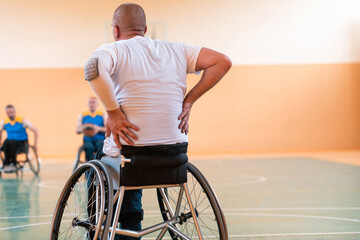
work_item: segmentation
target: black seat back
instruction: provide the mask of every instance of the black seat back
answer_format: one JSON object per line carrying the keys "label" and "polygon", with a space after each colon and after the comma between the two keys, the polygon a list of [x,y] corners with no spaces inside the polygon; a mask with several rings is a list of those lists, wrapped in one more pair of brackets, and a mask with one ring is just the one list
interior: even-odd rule
{"label": "black seat back", "polygon": [[187,164],[188,160],[187,153],[187,143],[180,143],[180,144],[149,146],[142,147],[124,146],[120,153],[126,158],[131,159],[131,163],[124,164],[126,165],[120,168],[120,186],[142,186],[183,183],[187,181]]}

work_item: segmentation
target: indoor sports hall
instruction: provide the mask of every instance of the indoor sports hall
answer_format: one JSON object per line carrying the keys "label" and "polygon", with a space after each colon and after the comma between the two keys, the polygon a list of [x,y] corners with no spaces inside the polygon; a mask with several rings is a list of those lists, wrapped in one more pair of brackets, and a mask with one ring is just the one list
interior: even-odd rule
{"label": "indoor sports hall", "polygon": [[[212,197],[223,215],[210,221],[220,221],[224,228],[222,237],[205,223],[199,222],[205,239],[258,240],[360,240],[360,2],[356,0],[222,0],[173,1],[153,0],[134,1],[143,7],[146,13],[148,30],[145,36],[166,41],[187,43],[213,49],[229,56],[233,67],[218,84],[194,104],[191,112],[189,136],[188,159],[207,179]],[[113,42],[112,17],[115,9],[125,1],[65,0],[42,1],[0,0],[0,121],[6,122],[8,104],[13,105],[17,116],[27,120],[38,130],[37,148],[33,148],[35,134],[28,130],[29,144],[24,151],[18,153],[18,161],[24,161],[12,171],[0,170],[0,239],[8,240],[48,239],[59,197],[78,160],[78,167],[84,166],[83,136],[76,131],[78,116],[88,108],[88,98],[95,95],[84,76],[84,67],[91,54],[102,44]],[[146,188],[143,192],[144,228],[163,221],[158,191]],[[201,74],[187,74],[187,90],[191,88],[200,80]],[[194,205],[207,201],[202,190],[194,194]],[[88,236],[68,235],[58,239],[89,239]],[[142,239],[157,239],[161,231],[142,236]],[[195,228],[186,233],[190,239],[198,239]],[[170,239],[175,235],[168,228],[162,239]],[[7,132],[2,130],[0,146],[7,137]],[[191,215],[190,209],[180,227],[187,227],[187,215]],[[106,112],[100,101],[98,111]],[[111,188],[103,182],[105,190]],[[202,215],[196,208],[195,215]]]}

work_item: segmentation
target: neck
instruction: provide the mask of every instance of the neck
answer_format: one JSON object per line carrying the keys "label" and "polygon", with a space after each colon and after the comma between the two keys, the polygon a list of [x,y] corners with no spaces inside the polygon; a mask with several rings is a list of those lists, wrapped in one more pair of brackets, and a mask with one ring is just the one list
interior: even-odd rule
{"label": "neck", "polygon": [[118,40],[124,40],[132,38],[137,36],[141,36],[144,37],[144,32],[142,31],[133,31],[131,32],[126,32],[122,34]]}

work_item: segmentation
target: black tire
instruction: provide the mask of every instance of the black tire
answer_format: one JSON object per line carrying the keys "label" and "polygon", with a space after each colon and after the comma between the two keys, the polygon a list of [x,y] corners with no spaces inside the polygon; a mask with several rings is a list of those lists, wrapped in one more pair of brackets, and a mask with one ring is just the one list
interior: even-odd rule
{"label": "black tire", "polygon": [[40,164],[39,159],[37,153],[32,145],[28,147],[28,152],[26,153],[27,157],[26,157],[30,167],[31,171],[36,175],[38,175],[40,171]]}
{"label": "black tire", "polygon": [[[1,165],[2,169],[4,166],[3,165],[5,157],[4,152],[2,149],[2,147],[0,147],[0,153]],[[2,177],[2,173],[0,170],[0,177]]]}
{"label": "black tire", "polygon": [[83,146],[80,146],[78,151],[77,154],[73,168],[73,171],[75,171],[79,165],[87,162],[86,160],[85,145],[81,145]]}
{"label": "black tire", "polygon": [[3,163],[5,159],[5,154],[1,146],[0,149],[0,156],[2,167],[3,165]]}
{"label": "black tire", "polygon": [[[212,239],[228,240],[228,235],[225,219],[216,196],[210,184],[197,168],[189,162],[188,164],[188,179],[187,183],[191,200],[194,206],[198,221],[202,234],[203,239]],[[191,239],[199,239],[187,200],[184,192],[182,198],[180,211],[178,217],[183,220],[178,224],[176,226],[179,230]],[[170,188],[162,188],[172,207],[173,211],[175,211],[178,200],[178,196],[180,191],[180,187],[172,187]],[[157,189],[157,193],[159,205],[162,217],[166,221],[171,219],[170,213],[165,204],[159,189]],[[172,231],[168,230],[173,240],[174,239],[182,239]]]}
{"label": "black tire", "polygon": [[63,188],[56,206],[51,226],[50,235],[50,239],[54,240],[63,239],[94,239],[105,240],[107,237],[108,228],[101,229],[104,223],[105,217],[105,191],[104,178],[103,174],[99,168],[93,164],[87,163],[80,166],[70,177]]}
{"label": "black tire", "polygon": [[99,160],[93,160],[88,163],[90,163],[95,164],[100,170],[102,173],[104,182],[105,196],[105,207],[104,211],[105,215],[105,219],[103,221],[103,225],[105,229],[109,229],[113,212],[113,192],[114,194],[113,187],[113,182],[109,173],[110,172],[106,164],[105,164]]}

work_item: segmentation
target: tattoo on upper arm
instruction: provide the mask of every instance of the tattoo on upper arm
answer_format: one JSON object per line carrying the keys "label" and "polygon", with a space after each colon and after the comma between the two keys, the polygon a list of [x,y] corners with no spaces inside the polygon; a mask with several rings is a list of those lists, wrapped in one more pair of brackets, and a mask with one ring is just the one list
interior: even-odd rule
{"label": "tattoo on upper arm", "polygon": [[92,58],[88,60],[85,66],[85,79],[88,81],[90,81],[97,77],[99,75],[98,68],[98,58]]}

